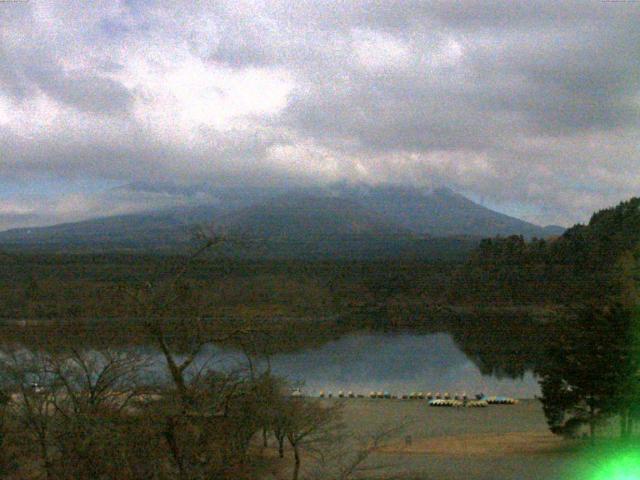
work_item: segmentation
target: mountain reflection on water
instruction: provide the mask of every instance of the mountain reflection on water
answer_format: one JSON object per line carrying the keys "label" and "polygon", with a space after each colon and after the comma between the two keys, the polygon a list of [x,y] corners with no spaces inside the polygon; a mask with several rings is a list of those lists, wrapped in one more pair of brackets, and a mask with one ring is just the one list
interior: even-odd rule
{"label": "mountain reflection on water", "polygon": [[[336,392],[341,390],[367,394],[371,390],[380,390],[400,394],[415,391],[466,392],[470,395],[480,392],[524,398],[530,398],[540,393],[538,384],[532,373],[528,371],[521,376],[513,378],[482,374],[479,367],[458,347],[450,333],[420,334],[402,332],[398,333],[351,333],[317,347],[290,353],[281,353],[271,356],[268,361],[273,373],[303,384],[303,392],[316,396],[320,390]],[[246,367],[246,357],[238,351],[211,346],[200,356],[200,363],[212,358],[212,367],[218,369],[229,369]],[[257,360],[257,366],[262,369],[267,367],[267,360]]]}

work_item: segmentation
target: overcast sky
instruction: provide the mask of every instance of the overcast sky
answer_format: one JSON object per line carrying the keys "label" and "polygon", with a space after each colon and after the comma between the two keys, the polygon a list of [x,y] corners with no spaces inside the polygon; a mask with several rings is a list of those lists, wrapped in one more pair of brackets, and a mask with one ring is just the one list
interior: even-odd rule
{"label": "overcast sky", "polygon": [[255,185],[327,183],[342,180],[375,184],[389,182],[429,187],[445,185],[497,209],[540,224],[557,223],[568,225],[587,220],[590,212],[640,193],[640,1],[481,1],[345,0],[154,2],[144,0],[55,2],[31,0],[0,2],[0,229],[35,223],[39,224],[194,201],[191,194],[116,188],[129,183]]}

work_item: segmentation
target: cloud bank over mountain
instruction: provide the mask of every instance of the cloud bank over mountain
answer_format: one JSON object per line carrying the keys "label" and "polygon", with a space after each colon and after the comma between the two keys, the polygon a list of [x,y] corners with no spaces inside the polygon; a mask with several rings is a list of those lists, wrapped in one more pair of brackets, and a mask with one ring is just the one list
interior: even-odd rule
{"label": "cloud bank over mountain", "polygon": [[[155,2],[138,0],[82,2],[7,2],[0,4],[0,228],[83,218],[108,212],[134,211],[192,199],[132,190],[126,195],[111,186],[135,182],[189,184],[205,182],[218,185],[309,185],[336,182],[394,183],[430,187],[446,184],[469,196],[539,224],[585,221],[587,213],[638,193],[640,158],[637,147],[640,134],[640,4],[634,2],[362,1],[277,1]],[[74,188],[79,180],[105,186],[94,191]]]}

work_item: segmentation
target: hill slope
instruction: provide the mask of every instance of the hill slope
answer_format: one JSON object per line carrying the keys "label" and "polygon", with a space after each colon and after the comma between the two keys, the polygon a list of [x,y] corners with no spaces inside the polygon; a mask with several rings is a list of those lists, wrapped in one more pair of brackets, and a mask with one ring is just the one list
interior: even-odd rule
{"label": "hill slope", "polygon": [[[125,249],[158,248],[180,244],[188,241],[190,237],[190,229],[194,223],[198,223],[203,220],[199,218],[203,212],[190,208],[185,210],[181,209],[106,217],[45,227],[13,229],[0,233],[0,245],[8,247],[48,249],[101,249],[106,248]],[[211,214],[211,207],[206,210]]]}
{"label": "hill slope", "polygon": [[359,200],[373,210],[397,222],[402,226],[418,234],[428,234],[435,237],[462,235],[485,237],[521,235],[527,238],[536,237],[541,238],[563,234],[563,227],[542,227],[486,208],[447,188],[441,188],[429,193],[414,188],[385,186],[362,191],[346,192],[346,196]]}

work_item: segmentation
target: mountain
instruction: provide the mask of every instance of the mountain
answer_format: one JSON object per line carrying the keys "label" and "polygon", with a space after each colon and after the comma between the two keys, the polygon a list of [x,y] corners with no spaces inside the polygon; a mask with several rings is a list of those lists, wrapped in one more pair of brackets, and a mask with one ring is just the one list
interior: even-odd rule
{"label": "mountain", "polygon": [[382,186],[368,189],[343,190],[342,195],[359,200],[373,210],[395,221],[400,225],[418,234],[428,234],[435,237],[466,235],[486,238],[497,236],[522,235],[527,238],[537,237],[542,238],[563,234],[564,228],[556,226],[542,227],[486,208],[447,188],[440,188],[428,193],[417,188],[398,186]]}
{"label": "mountain", "polygon": [[244,208],[221,217],[218,221],[225,230],[234,235],[250,238],[258,238],[302,240],[329,240],[374,237],[394,237],[412,235],[409,230],[401,227],[394,222],[352,200],[323,196],[308,195],[300,193],[294,193],[269,199],[263,203]]}
{"label": "mountain", "polygon": [[418,236],[394,222],[352,200],[328,196],[292,192],[268,200],[263,203],[244,208],[218,218],[216,224],[232,237],[244,239],[245,249],[241,256],[253,258],[353,259],[380,259],[394,257],[414,257],[445,260],[459,260],[477,245],[477,239],[433,239]]}
{"label": "mountain", "polygon": [[[263,255],[279,257],[363,257],[370,258],[401,255],[440,257],[451,257],[452,252],[467,252],[476,245],[481,237],[504,236],[515,234],[531,237],[547,237],[563,232],[558,226],[545,228],[487,209],[448,189],[426,192],[415,188],[388,186],[375,187],[334,185],[291,191],[269,196],[267,191],[251,192],[246,196],[239,192],[227,191],[210,194],[217,200],[215,204],[175,208],[149,212],[101,218],[46,227],[17,229],[0,232],[0,246],[13,249],[78,250],[139,250],[174,251],[193,246],[192,232],[197,225],[212,225],[232,236],[259,243]],[[444,239],[432,237],[457,237]]]}

